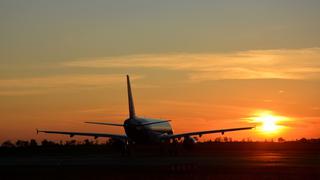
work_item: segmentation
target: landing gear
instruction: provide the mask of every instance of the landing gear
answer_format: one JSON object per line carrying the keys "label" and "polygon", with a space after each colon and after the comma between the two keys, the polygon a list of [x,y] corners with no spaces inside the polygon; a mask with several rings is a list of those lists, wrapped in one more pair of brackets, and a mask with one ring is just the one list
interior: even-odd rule
{"label": "landing gear", "polygon": [[131,156],[131,143],[128,142],[130,141],[125,140],[127,141],[116,139],[112,139],[111,143],[113,148],[114,148],[114,150],[121,153],[121,156]]}
{"label": "landing gear", "polygon": [[169,154],[173,156],[178,156],[179,152],[179,143],[176,139],[172,139],[174,140],[169,144]]}
{"label": "landing gear", "polygon": [[124,156],[131,156],[131,148],[128,142],[127,142],[123,143],[123,144],[121,148],[121,155]]}
{"label": "landing gear", "polygon": [[165,156],[178,156],[179,148],[179,144],[177,140],[172,140],[170,141],[162,142],[156,145],[160,147],[159,149],[160,151],[159,150],[160,155]]}

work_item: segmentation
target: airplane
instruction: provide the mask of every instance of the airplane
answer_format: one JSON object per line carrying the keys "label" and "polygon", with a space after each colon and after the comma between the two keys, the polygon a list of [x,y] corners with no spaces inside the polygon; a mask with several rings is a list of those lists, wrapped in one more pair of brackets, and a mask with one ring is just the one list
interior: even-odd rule
{"label": "airplane", "polygon": [[255,127],[250,127],[230,128],[226,129],[210,130],[190,132],[174,134],[172,128],[170,124],[170,120],[157,119],[140,117],[136,115],[133,98],[130,81],[129,75],[127,75],[127,89],[129,109],[129,117],[125,120],[123,124],[112,123],[104,122],[84,122],[90,124],[113,126],[123,127],[125,131],[125,134],[96,133],[92,132],[75,132],[61,131],[37,130],[37,134],[39,133],[60,134],[69,135],[70,137],[77,136],[90,136],[95,138],[102,137],[109,138],[123,142],[125,145],[134,144],[149,144],[170,142],[178,140],[183,139],[183,143],[188,144],[196,144],[197,140],[196,135],[200,137],[205,134],[219,133],[223,134],[226,132],[245,130],[253,129]]}

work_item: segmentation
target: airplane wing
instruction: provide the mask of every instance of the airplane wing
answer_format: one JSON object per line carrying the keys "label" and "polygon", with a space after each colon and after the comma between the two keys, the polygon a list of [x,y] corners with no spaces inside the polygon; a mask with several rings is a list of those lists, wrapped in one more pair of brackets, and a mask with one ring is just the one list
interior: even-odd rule
{"label": "airplane wing", "polygon": [[201,137],[203,134],[220,133],[224,134],[226,132],[234,131],[247,130],[255,128],[253,127],[243,127],[239,128],[231,128],[227,129],[213,130],[201,131],[191,132],[176,134],[169,135],[164,138],[166,138],[171,139],[184,137],[197,135]]}
{"label": "airplane wing", "polygon": [[69,135],[71,137],[76,136],[74,135],[81,136],[91,136],[95,138],[102,137],[104,137],[116,139],[120,139],[124,140],[128,138],[127,137],[126,135],[113,134],[101,133],[79,132],[72,132],[58,131],[54,131],[38,130],[37,128],[37,133],[41,132],[42,133],[56,134],[60,134]]}

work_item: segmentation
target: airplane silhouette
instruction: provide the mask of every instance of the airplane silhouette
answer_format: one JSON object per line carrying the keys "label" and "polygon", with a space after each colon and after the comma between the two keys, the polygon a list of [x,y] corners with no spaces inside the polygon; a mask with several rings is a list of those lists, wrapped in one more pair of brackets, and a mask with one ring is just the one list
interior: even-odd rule
{"label": "airplane silhouette", "polygon": [[42,133],[59,134],[63,134],[68,135],[72,137],[76,135],[79,136],[91,136],[95,138],[102,137],[110,138],[124,142],[127,144],[135,143],[140,144],[146,144],[157,143],[170,142],[171,140],[175,140],[183,138],[183,142],[189,144],[195,144],[197,141],[194,136],[198,136],[200,137],[205,134],[218,133],[224,134],[226,132],[252,129],[255,127],[247,127],[233,128],[214,130],[199,131],[182,133],[174,134],[169,122],[172,120],[166,120],[147,118],[138,117],[135,112],[134,103],[131,88],[129,75],[127,75],[127,87],[128,95],[129,113],[129,117],[125,120],[123,124],[110,123],[102,122],[84,122],[87,123],[101,125],[115,126],[119,126],[124,128],[125,134],[94,133],[90,132],[74,132],[58,131],[38,130],[37,128],[37,133],[42,132]]}

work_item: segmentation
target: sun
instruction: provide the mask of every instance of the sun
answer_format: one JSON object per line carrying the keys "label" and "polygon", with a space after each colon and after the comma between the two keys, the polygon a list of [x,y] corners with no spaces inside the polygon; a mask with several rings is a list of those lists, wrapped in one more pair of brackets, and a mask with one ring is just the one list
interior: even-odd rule
{"label": "sun", "polygon": [[261,115],[263,116],[259,116],[255,118],[257,122],[261,122],[262,123],[261,128],[264,132],[273,132],[277,131],[279,127],[278,128],[277,122],[279,118],[275,116],[271,115]]}
{"label": "sun", "polygon": [[282,116],[278,116],[273,113],[270,111],[258,111],[260,112],[256,112],[254,116],[250,118],[249,119],[253,122],[258,124],[257,129],[261,132],[265,134],[274,134],[279,132],[282,127],[280,124],[282,120],[283,121],[288,118]]}

